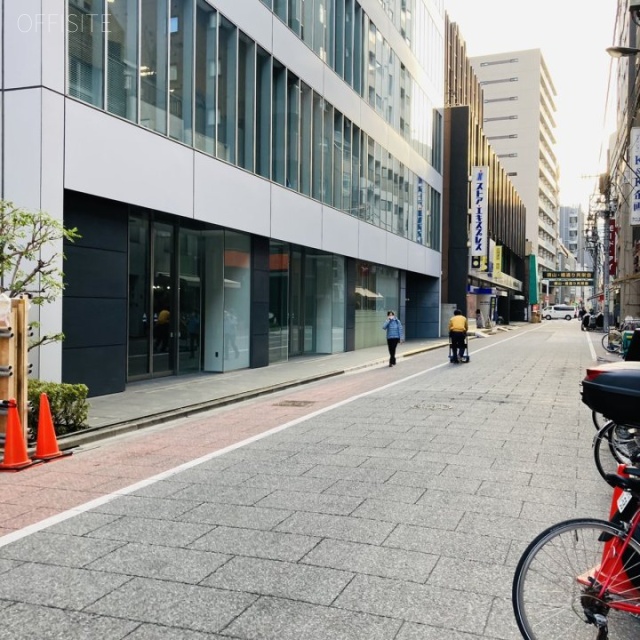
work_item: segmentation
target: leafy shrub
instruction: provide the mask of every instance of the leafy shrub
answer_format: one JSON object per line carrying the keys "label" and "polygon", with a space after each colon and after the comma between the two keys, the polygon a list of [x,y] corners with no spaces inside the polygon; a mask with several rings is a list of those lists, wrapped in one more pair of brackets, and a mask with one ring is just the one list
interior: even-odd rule
{"label": "leafy shrub", "polygon": [[88,417],[89,405],[87,401],[88,387],[83,384],[73,384],[49,382],[33,379],[28,379],[28,400],[32,408],[29,413],[28,424],[30,437],[35,440],[37,436],[37,431],[41,394],[45,393],[48,397],[53,423],[57,436],[81,430],[88,427],[86,423]]}

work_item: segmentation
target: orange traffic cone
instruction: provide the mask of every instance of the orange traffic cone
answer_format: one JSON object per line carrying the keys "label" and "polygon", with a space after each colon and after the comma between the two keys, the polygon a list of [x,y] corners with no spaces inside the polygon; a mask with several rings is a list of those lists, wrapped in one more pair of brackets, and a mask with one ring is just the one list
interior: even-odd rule
{"label": "orange traffic cone", "polygon": [[61,452],[58,446],[55,431],[53,424],[48,397],[44,392],[40,397],[36,450],[34,458],[36,460],[49,461],[61,457],[71,455],[72,452]]}
{"label": "orange traffic cone", "polygon": [[3,462],[0,465],[0,471],[17,471],[36,464],[28,457],[26,441],[22,430],[16,400],[11,398],[8,402],[8,409]]}

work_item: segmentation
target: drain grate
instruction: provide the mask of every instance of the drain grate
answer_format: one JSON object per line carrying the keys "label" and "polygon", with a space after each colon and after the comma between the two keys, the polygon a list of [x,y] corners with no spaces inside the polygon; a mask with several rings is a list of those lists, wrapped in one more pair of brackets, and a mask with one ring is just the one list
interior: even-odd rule
{"label": "drain grate", "polygon": [[315,401],[291,400],[287,400],[276,404],[273,406],[292,407],[303,407],[315,404]]}

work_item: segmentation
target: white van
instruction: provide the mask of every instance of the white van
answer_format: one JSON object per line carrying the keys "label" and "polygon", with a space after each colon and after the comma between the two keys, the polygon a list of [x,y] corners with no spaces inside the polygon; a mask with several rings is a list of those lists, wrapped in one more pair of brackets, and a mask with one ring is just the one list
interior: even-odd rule
{"label": "white van", "polygon": [[547,320],[556,319],[561,319],[570,320],[576,317],[576,310],[574,306],[557,304],[542,310],[542,317]]}

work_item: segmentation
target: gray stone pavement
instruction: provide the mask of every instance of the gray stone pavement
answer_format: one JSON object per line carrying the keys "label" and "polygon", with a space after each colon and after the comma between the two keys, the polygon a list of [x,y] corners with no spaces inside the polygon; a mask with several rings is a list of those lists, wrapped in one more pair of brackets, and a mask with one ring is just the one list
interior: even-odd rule
{"label": "gray stone pavement", "polygon": [[[606,517],[610,493],[591,461],[592,422],[579,394],[579,383],[598,350],[599,335],[581,332],[577,323],[557,321],[525,326],[471,343],[471,363],[451,366],[441,348],[406,357],[393,370],[381,365],[311,383],[296,393],[280,391],[271,400],[255,399],[198,415],[198,422],[213,423],[242,410],[262,420],[278,398],[314,398],[352,386],[351,397],[307,414],[235,446],[203,457],[200,462],[133,487],[9,544],[0,544],[0,638],[204,639],[333,640],[510,640],[519,638],[511,610],[510,593],[513,570],[524,547],[540,530],[557,521],[580,515]],[[163,428],[189,430],[189,419],[181,419],[180,426]]]}

